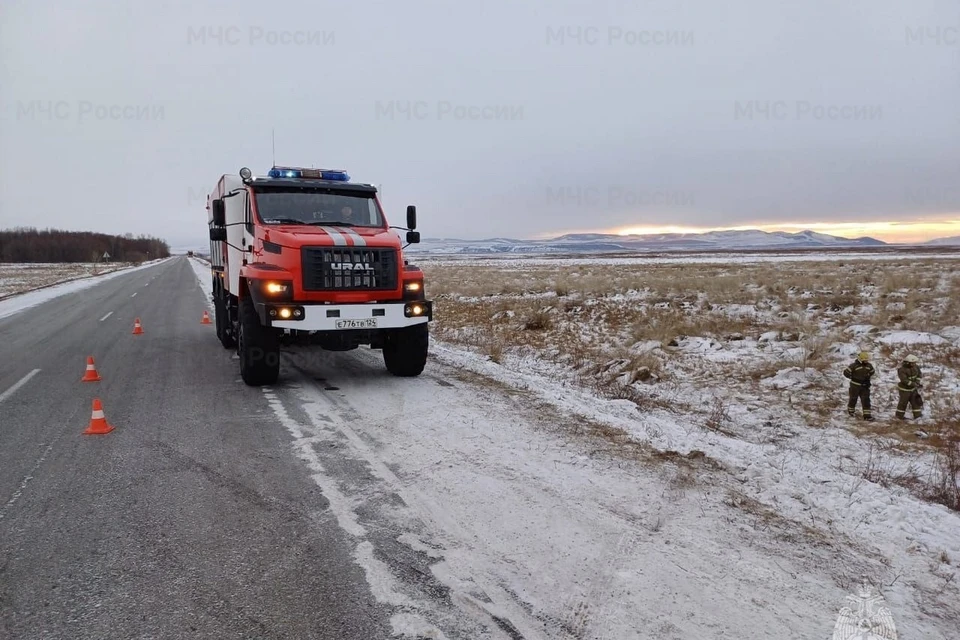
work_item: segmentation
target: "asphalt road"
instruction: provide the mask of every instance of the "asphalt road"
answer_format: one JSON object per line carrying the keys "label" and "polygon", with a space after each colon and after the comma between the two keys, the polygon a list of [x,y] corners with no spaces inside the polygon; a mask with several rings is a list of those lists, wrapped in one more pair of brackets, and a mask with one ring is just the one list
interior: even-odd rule
{"label": "asphalt road", "polygon": [[[187,258],[179,258],[124,275],[0,320],[0,557],[0,638],[327,638],[367,640],[390,637],[390,609],[373,598],[346,534],[328,514],[328,501],[290,450],[290,435],[277,424],[262,391],[242,385],[233,356],[214,339],[212,326],[199,324],[206,303]],[[106,436],[85,436],[94,397],[101,399],[107,419],[117,429]],[[87,356],[94,356],[102,382],[81,384]],[[143,322],[144,335],[131,335],[136,316]]]}

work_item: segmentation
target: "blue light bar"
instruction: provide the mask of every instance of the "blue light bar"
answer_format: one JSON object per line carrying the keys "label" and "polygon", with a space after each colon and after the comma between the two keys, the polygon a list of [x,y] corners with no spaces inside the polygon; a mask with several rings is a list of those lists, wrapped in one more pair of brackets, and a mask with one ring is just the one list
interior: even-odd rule
{"label": "blue light bar", "polygon": [[268,176],[272,178],[298,178],[302,176],[300,170],[274,167],[268,172]]}
{"label": "blue light bar", "polygon": [[346,171],[340,170],[321,170],[321,175],[322,179],[326,180],[337,181],[342,181],[346,182],[350,180],[350,178]]}
{"label": "blue light bar", "polygon": [[339,181],[348,182],[350,178],[346,171],[342,170],[312,169],[301,169],[282,167],[274,167],[268,172],[268,176],[272,178],[298,178],[319,179],[331,181]]}

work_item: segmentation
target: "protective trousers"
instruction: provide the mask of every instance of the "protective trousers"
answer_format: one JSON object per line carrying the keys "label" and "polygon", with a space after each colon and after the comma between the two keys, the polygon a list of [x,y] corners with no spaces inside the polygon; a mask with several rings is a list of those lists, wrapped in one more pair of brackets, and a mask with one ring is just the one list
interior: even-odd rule
{"label": "protective trousers", "polygon": [[899,389],[899,400],[896,411],[896,417],[901,419],[905,418],[905,413],[908,406],[910,406],[914,418],[918,418],[922,417],[923,400],[919,390],[905,390]]}
{"label": "protective trousers", "polygon": [[866,385],[862,385],[855,383],[850,383],[849,390],[848,413],[854,416],[858,398],[861,404],[864,418],[868,418],[872,417],[870,394],[870,387]]}

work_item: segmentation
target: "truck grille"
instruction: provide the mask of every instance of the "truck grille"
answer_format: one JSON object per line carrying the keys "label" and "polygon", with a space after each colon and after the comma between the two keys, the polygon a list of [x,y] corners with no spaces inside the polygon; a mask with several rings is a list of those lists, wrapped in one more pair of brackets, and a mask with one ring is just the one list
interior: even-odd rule
{"label": "truck grille", "polygon": [[303,289],[307,291],[324,291],[393,290],[397,288],[398,267],[396,250],[388,248],[350,248],[304,247],[302,253]]}

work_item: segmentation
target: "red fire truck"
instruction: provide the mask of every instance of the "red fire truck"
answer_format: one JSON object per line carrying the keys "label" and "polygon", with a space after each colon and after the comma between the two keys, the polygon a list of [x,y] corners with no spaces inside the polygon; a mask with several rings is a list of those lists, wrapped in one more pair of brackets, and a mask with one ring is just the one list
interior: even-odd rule
{"label": "red fire truck", "polygon": [[[353,350],[363,344],[382,351],[386,368],[396,376],[417,376],[423,371],[428,353],[428,324],[433,318],[432,302],[426,299],[423,272],[404,258],[403,249],[421,239],[416,229],[416,208],[408,205],[406,227],[390,227],[374,185],[352,182],[346,171],[273,166],[265,176],[254,176],[249,168],[221,176],[207,199],[216,335],[225,348],[237,350],[243,382],[255,386],[275,384],[280,372],[280,345],[311,345],[334,351]],[[405,247],[394,229],[405,230]]]}

